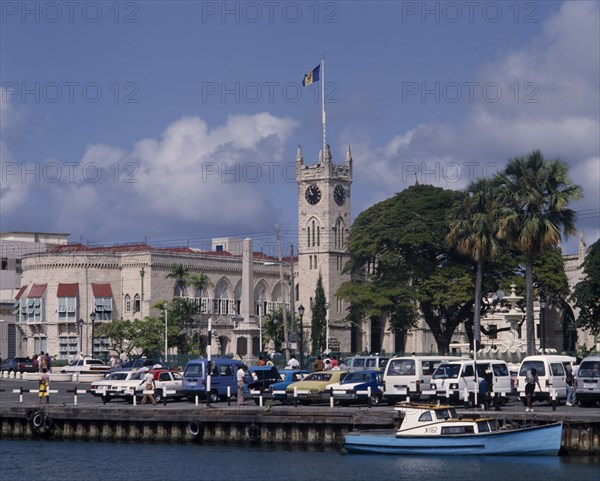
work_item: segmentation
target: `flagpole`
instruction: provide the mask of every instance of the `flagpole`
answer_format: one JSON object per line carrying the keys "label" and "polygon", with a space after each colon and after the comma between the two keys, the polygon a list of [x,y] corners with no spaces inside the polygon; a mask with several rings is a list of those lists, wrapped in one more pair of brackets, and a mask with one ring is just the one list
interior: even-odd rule
{"label": "flagpole", "polygon": [[324,58],[321,61],[321,93],[322,115],[323,141],[323,161],[325,160],[326,150],[327,145],[326,140],[326,123],[325,100],[325,75]]}

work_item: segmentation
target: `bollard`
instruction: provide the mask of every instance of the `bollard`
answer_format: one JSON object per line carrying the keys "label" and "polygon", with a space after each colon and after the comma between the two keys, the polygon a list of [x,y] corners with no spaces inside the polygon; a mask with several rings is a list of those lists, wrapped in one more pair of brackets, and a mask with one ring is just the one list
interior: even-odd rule
{"label": "bollard", "polygon": [[198,407],[199,403],[199,398],[197,393],[195,396],[195,406]]}
{"label": "bollard", "polygon": [[23,402],[23,388],[21,387],[18,389],[13,389],[13,393],[17,393],[20,395],[19,398],[19,403],[22,404]]}
{"label": "bollard", "polygon": [[330,408],[332,408],[334,407],[334,403],[333,390],[334,389],[330,388],[329,393],[329,400]]}
{"label": "bollard", "polygon": [[297,407],[298,405],[297,391],[297,387],[294,387],[294,406]]}
{"label": "bollard", "polygon": [[137,398],[135,392],[135,388],[131,388],[133,401],[133,406],[137,406]]}
{"label": "bollard", "polygon": [[227,402],[228,408],[231,404],[231,386],[228,386],[227,389]]}
{"label": "bollard", "polygon": [[367,390],[368,402],[368,408],[371,408],[372,406],[372,402],[371,395],[372,391],[371,390],[371,386],[368,386]]}
{"label": "bollard", "polygon": [[557,406],[556,391],[553,387],[551,390],[552,402],[552,410],[555,411]]}

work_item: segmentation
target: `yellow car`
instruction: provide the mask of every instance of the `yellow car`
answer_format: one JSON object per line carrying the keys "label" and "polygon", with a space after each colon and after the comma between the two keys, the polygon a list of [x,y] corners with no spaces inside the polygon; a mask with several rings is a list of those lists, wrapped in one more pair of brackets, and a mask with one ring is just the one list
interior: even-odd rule
{"label": "yellow car", "polygon": [[311,373],[302,380],[288,385],[286,389],[286,394],[288,399],[293,400],[295,395],[302,404],[309,404],[313,402],[324,402],[329,400],[330,392],[326,389],[328,385],[341,382],[348,373],[347,371],[335,370],[329,370],[325,371],[320,371]]}

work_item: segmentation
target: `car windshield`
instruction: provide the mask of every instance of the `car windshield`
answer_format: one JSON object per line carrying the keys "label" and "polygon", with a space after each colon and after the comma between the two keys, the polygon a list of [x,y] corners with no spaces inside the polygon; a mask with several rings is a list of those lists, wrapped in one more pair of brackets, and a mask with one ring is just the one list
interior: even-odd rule
{"label": "car windshield", "polygon": [[371,377],[370,373],[363,373],[351,372],[353,373],[349,373],[344,379],[344,382],[370,381]]}
{"label": "car windshield", "polygon": [[308,376],[303,380],[305,381],[328,381],[332,378],[332,374],[328,373],[319,372],[317,373],[313,373]]}
{"label": "car windshield", "polygon": [[411,359],[397,359],[390,361],[388,369],[388,375],[415,375],[415,361]]}
{"label": "car windshield", "polygon": [[454,379],[458,377],[460,371],[461,365],[453,364],[443,364],[438,366],[437,370],[433,373],[432,379],[446,379],[450,378]]}
{"label": "car windshield", "polygon": [[545,376],[546,374],[545,369],[545,365],[543,361],[539,360],[540,361],[527,361],[523,362],[520,368],[519,376],[526,376],[527,372],[535,368],[538,376]]}
{"label": "car windshield", "polygon": [[591,377],[600,377],[600,362],[596,361],[585,361],[581,363],[578,373],[578,377],[584,377],[582,376]]}
{"label": "car windshield", "polygon": [[191,364],[187,365],[184,372],[184,376],[189,377],[200,377],[202,374],[202,364]]}
{"label": "car windshield", "polygon": [[139,380],[144,379],[146,372],[141,371],[141,372],[136,373],[129,379],[134,380]]}
{"label": "car windshield", "polygon": [[90,365],[104,365],[103,361],[99,360],[96,360],[92,359],[87,362],[89,366]]}
{"label": "car windshield", "polygon": [[129,373],[123,372],[117,372],[109,374],[106,378],[108,380],[124,380],[127,378],[128,374]]}

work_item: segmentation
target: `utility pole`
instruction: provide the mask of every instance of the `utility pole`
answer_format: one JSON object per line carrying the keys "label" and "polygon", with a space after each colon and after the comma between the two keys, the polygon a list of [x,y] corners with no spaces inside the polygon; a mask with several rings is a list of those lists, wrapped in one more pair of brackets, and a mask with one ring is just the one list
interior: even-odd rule
{"label": "utility pole", "polygon": [[284,350],[286,363],[290,360],[289,340],[288,332],[287,315],[287,310],[285,304],[285,292],[283,279],[283,268],[282,255],[280,234],[278,225],[276,225],[276,234],[278,246],[279,272],[280,270],[280,284],[282,304],[282,319],[284,331],[284,340],[285,346]]}

